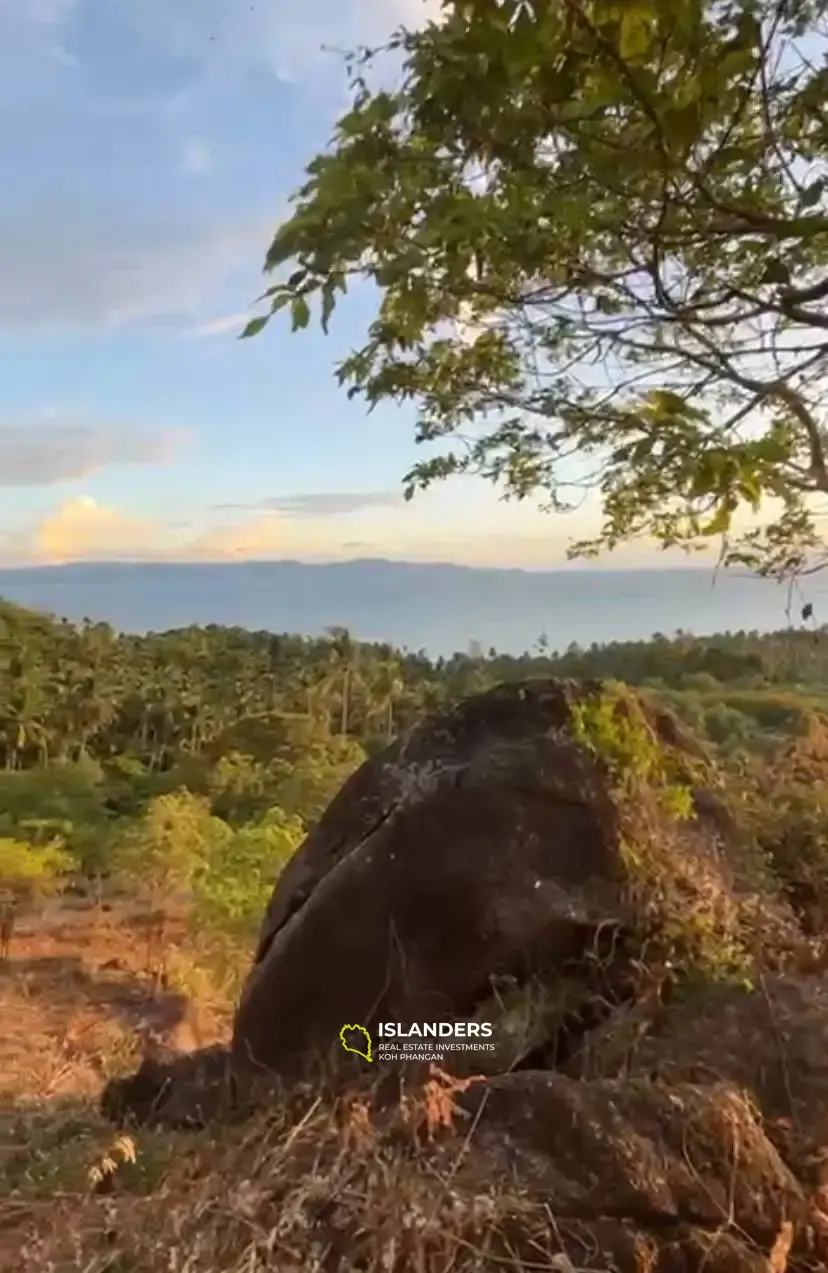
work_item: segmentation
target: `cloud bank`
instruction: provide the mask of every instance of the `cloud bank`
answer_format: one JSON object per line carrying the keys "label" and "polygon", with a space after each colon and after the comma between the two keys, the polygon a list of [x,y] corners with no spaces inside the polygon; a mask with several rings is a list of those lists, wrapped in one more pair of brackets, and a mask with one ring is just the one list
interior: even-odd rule
{"label": "cloud bank", "polygon": [[103,469],[116,465],[163,464],[171,459],[178,437],[171,432],[127,429],[103,424],[74,424],[23,423],[19,424],[0,424],[0,487],[46,486],[85,478]]}
{"label": "cloud bank", "polygon": [[0,215],[0,328],[17,332],[47,328],[76,330],[115,327],[142,320],[187,325],[199,320],[221,287],[236,277],[246,280],[248,291],[256,285],[255,268],[274,225],[274,216],[213,223],[183,220],[139,218],[127,209],[108,209],[101,205],[86,205],[69,202],[55,219],[53,208],[6,207]]}
{"label": "cloud bank", "polygon": [[340,560],[361,556],[427,561],[446,560],[470,564],[550,566],[565,560],[566,538],[560,533],[563,528],[543,519],[516,518],[511,530],[490,531],[491,520],[471,519],[458,536],[456,525],[434,516],[435,509],[409,506],[362,507],[343,521],[331,510],[332,496],[321,512],[259,512],[223,525],[211,524],[207,517],[199,524],[142,517],[102,503],[85,494],[65,500],[26,527],[0,535],[0,565],[46,565],[88,560],[201,561],[264,560],[273,559]]}
{"label": "cloud bank", "polygon": [[390,490],[355,492],[318,492],[268,497],[251,504],[223,504],[214,506],[216,510],[276,512],[286,517],[297,517],[306,516],[326,518],[350,514],[364,509],[383,507],[399,507],[403,502],[400,496]]}

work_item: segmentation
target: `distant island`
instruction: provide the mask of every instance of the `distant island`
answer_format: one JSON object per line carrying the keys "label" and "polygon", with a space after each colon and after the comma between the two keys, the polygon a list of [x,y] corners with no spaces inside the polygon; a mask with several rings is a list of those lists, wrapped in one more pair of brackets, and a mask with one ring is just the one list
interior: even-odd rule
{"label": "distant island", "polygon": [[[789,625],[787,589],[769,582],[730,572],[715,577],[709,568],[626,570],[590,567],[535,571],[368,559],[322,564],[287,561],[197,563],[102,562],[0,570],[0,594],[21,605],[78,620],[86,618],[108,622],[119,630],[137,633],[219,623],[251,629],[320,635],[331,625],[345,626],[362,640],[392,641],[397,646],[444,655],[467,650],[470,643],[516,655],[532,649],[544,634],[552,648],[617,640],[641,640],[660,632],[772,631]],[[828,615],[828,599],[822,608],[828,581],[817,575],[807,581],[806,596],[795,596],[790,619],[796,626],[803,601],[812,603],[816,622]]]}

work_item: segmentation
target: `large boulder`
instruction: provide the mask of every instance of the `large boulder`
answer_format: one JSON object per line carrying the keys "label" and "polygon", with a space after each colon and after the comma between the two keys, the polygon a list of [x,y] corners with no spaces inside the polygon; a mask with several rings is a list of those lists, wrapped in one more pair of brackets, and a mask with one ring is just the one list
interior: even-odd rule
{"label": "large boulder", "polygon": [[[324,1088],[296,1082],[314,1059],[350,1061],[337,1042],[342,1026],[459,1018],[498,1023],[488,1080],[403,1066],[362,1066],[388,1082],[360,1082],[353,1113],[372,1106],[390,1138],[381,1148],[361,1119],[343,1124],[350,1141],[366,1140],[349,1203],[325,1202],[325,1224],[348,1251],[378,1229],[377,1196],[358,1173],[375,1169],[387,1184],[390,1161],[422,1167],[437,1208],[465,1202],[467,1216],[510,1213],[491,1247],[498,1258],[555,1268],[613,1269],[620,1273],[808,1273],[828,1267],[828,1178],[823,1167],[828,1136],[828,991],[818,963],[806,977],[789,953],[803,953],[801,930],[716,793],[716,776],[706,756],[670,715],[618,686],[541,680],[481,694],[426,721],[352,775],[276,884],[227,1049],[147,1060],[135,1076],[109,1085],[102,1104],[107,1117],[195,1127],[217,1116],[244,1114],[260,1097],[283,1111],[301,1092],[313,1094],[313,1110]],[[415,1155],[404,1136],[421,1134],[423,1116],[448,1135]],[[432,1089],[439,1078],[456,1101],[454,1118]],[[479,1233],[464,1230],[455,1253],[476,1250]],[[394,1251],[403,1222],[389,1211]],[[312,1136],[333,1136],[329,1114]],[[320,1149],[313,1139],[307,1161],[317,1165]],[[304,1115],[288,1138],[301,1139]],[[331,1163],[345,1161],[338,1140]]]}
{"label": "large boulder", "polygon": [[342,788],[277,882],[263,925],[256,958],[239,1003],[232,1043],[237,1065],[250,1061],[286,1076],[332,1050],[345,1023],[372,1028],[383,1019],[410,1022],[471,1016],[492,996],[492,986],[505,977],[520,986],[535,977],[554,992],[567,970],[566,1013],[572,1020],[571,968],[578,978],[601,963],[603,975],[620,953],[665,931],[670,941],[710,941],[732,950],[742,940],[741,886],[723,848],[729,822],[710,791],[698,792],[681,817],[673,816],[665,791],[683,797],[706,768],[704,755],[672,716],[615,687],[556,679],[503,686],[465,701],[427,720],[358,770]]}

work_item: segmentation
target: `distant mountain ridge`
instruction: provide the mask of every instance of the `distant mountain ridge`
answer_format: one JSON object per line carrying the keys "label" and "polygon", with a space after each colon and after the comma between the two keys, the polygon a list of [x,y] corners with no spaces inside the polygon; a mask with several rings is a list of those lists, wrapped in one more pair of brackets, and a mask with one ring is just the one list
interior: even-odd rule
{"label": "distant mountain ridge", "polygon": [[[784,588],[756,579],[723,574],[715,584],[711,570],[695,568],[637,570],[572,567],[549,571],[358,558],[342,562],[258,561],[216,563],[88,562],[56,566],[0,569],[0,595],[20,604],[70,618],[106,620],[118,629],[138,632],[212,623],[315,635],[332,625],[347,626],[356,637],[444,655],[467,649],[471,640],[516,655],[534,647],[543,632],[552,648],[616,640],[640,639],[681,629],[698,634],[739,629],[769,631],[786,626]],[[806,589],[818,623],[828,618],[828,579],[814,578]]]}
{"label": "distant mountain ridge", "polygon": [[370,571],[412,572],[435,571],[462,574],[509,574],[528,575],[573,573],[577,570],[590,570],[597,573],[607,572],[593,566],[558,567],[551,569],[532,569],[510,566],[472,566],[467,564],[437,561],[425,562],[383,558],[357,557],[332,561],[304,561],[292,558],[266,560],[216,561],[155,561],[144,559],[105,560],[50,564],[0,567],[0,579],[26,574],[57,577],[101,574],[110,577],[114,571],[179,572],[233,572],[268,573],[285,570],[312,571]]}

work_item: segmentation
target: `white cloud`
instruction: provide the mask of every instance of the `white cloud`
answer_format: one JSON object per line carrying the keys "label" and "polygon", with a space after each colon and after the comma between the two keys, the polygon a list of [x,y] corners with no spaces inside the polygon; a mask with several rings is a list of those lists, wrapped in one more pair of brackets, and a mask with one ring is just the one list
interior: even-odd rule
{"label": "white cloud", "polygon": [[18,104],[38,93],[61,72],[72,66],[73,62],[61,43],[61,32],[65,21],[74,10],[76,0],[0,0],[0,94],[4,101],[16,100]]}
{"label": "white cloud", "polygon": [[236,277],[241,288],[253,289],[264,249],[273,230],[274,215],[246,221],[191,224],[166,218],[153,222],[129,214],[129,210],[68,203],[56,217],[51,206],[4,208],[0,215],[0,329],[77,328],[115,327],[138,321],[163,321],[188,326],[200,321],[224,285]]}
{"label": "white cloud", "polygon": [[217,318],[198,325],[194,330],[192,334],[198,337],[208,337],[221,336],[235,333],[239,336],[253,315],[249,313],[237,313]]}
{"label": "white cloud", "polygon": [[[132,34],[149,41],[164,54],[199,64],[206,75],[224,81],[258,68],[290,81],[311,78],[324,51],[349,50],[360,44],[381,44],[401,23],[414,28],[442,16],[442,0],[305,0],[300,4],[285,4],[277,0],[251,0],[233,7],[224,0],[149,0],[108,0],[107,25],[110,31],[121,25],[125,43]],[[74,64],[63,43],[70,42],[73,22],[93,26],[100,0],[0,0],[0,64],[17,90],[26,87],[36,60],[66,67]]]}
{"label": "white cloud", "polygon": [[[107,197],[63,190],[59,210],[43,196],[38,172],[29,199],[18,184],[16,197],[5,199],[0,214],[0,332],[38,329],[91,330],[140,322],[164,322],[211,336],[235,330],[235,314],[225,318],[220,307],[234,290],[238,298],[228,309],[252,300],[265,249],[280,215],[277,207],[260,217],[219,221],[211,208],[196,225],[158,191],[155,218]],[[289,6],[274,0],[250,0],[236,7],[219,0],[108,0],[105,38],[122,31],[122,47],[141,49],[143,58],[157,51],[159,63],[187,66],[178,90],[171,93],[193,133],[180,142],[180,168],[192,177],[206,174],[215,165],[211,147],[202,134],[201,108],[211,110],[212,95],[243,94],[250,76],[261,72],[299,81],[311,92],[324,91],[327,110],[344,85],[344,72],[335,80],[322,57],[323,49],[350,49],[363,42],[380,43],[402,20],[413,25],[439,13],[440,0],[309,0]],[[33,95],[49,110],[65,111],[69,102],[92,108],[96,99],[83,60],[93,55],[104,65],[107,42],[94,40],[98,0],[0,0],[0,102],[22,110]]]}
{"label": "white cloud", "polygon": [[324,518],[352,514],[364,509],[383,507],[396,507],[402,504],[401,496],[391,491],[382,490],[378,491],[346,492],[327,491],[268,497],[251,504],[225,504],[215,506],[216,510],[258,510],[275,513],[287,517],[307,516]]}
{"label": "white cloud", "polygon": [[17,14],[20,19],[40,27],[51,27],[57,25],[69,15],[75,6],[75,0],[16,0],[4,0],[0,10],[7,14]]}
{"label": "white cloud", "polygon": [[[249,0],[238,5],[228,5],[225,0],[108,0],[107,28],[123,27],[122,45],[129,47],[130,35],[169,57],[178,58],[199,66],[203,77],[223,85],[254,70],[263,70],[285,80],[306,82],[318,75],[320,58],[326,51],[349,50],[360,44],[381,44],[401,23],[413,27],[441,16],[442,0],[305,0],[300,4],[285,4],[277,0]],[[0,0],[0,92],[5,97],[40,91],[57,69],[75,68],[78,60],[66,52],[80,24],[92,30],[100,0]]]}
{"label": "white cloud", "polygon": [[0,487],[48,485],[84,478],[102,469],[119,464],[159,464],[169,460],[176,441],[175,434],[155,430],[138,430],[97,423],[34,423],[0,423]]}
{"label": "white cloud", "polygon": [[183,172],[190,176],[203,176],[212,171],[215,165],[213,153],[205,140],[198,137],[193,137],[184,144],[181,163]]}
{"label": "white cloud", "polygon": [[152,33],[172,53],[201,61],[206,70],[224,77],[257,66],[288,80],[303,79],[310,75],[324,50],[347,50],[363,42],[380,42],[392,33],[401,22],[413,27],[441,14],[440,0],[305,0],[300,4],[284,4],[276,0],[257,0],[234,7],[221,0],[145,0],[139,5],[132,0],[111,0],[137,26]]}

